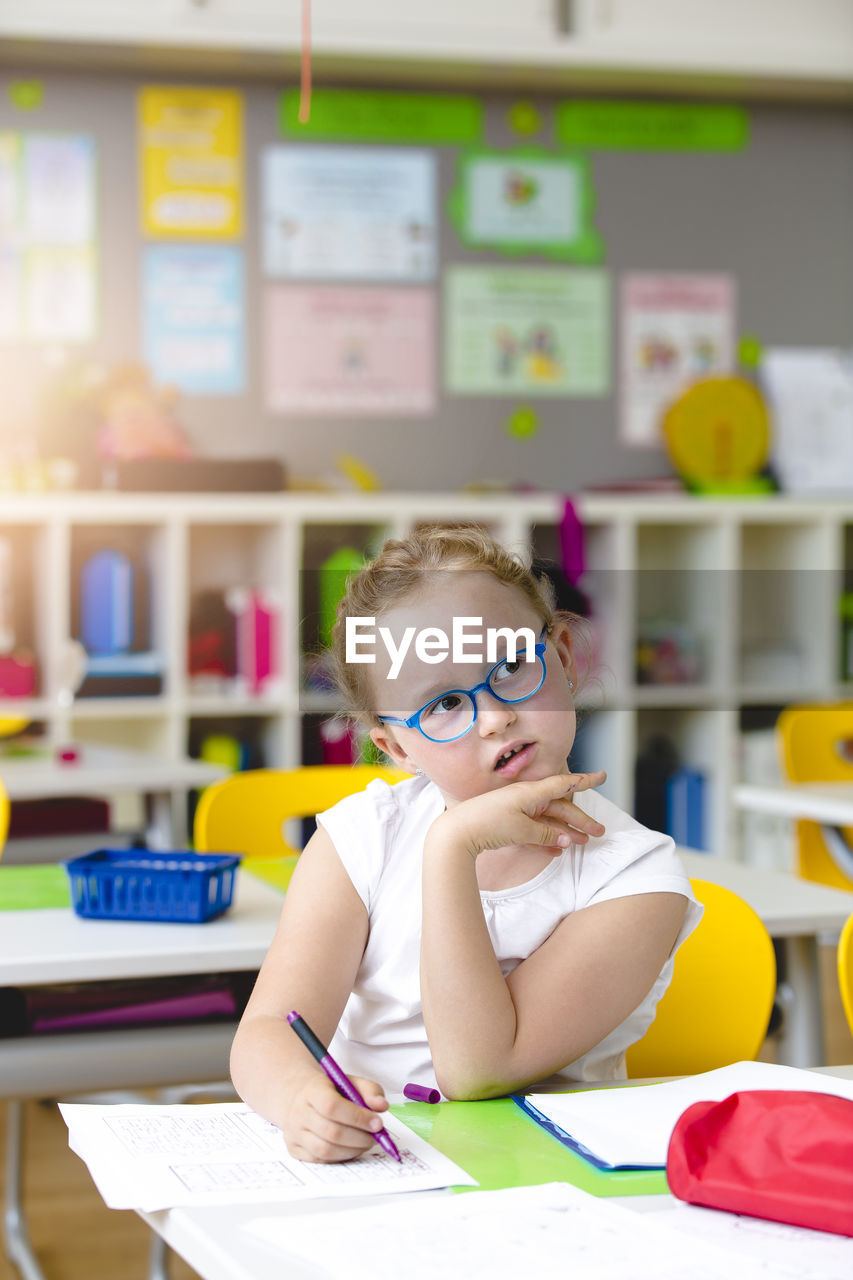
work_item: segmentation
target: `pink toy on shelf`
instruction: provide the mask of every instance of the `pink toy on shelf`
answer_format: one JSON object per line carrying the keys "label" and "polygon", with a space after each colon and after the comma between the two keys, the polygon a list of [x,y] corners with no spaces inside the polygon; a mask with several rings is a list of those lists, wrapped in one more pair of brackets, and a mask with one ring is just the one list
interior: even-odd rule
{"label": "pink toy on shelf", "polygon": [[319,729],[322,751],[322,762],[327,765],[351,765],[355,762],[357,754],[351,724],[340,716],[321,724]]}
{"label": "pink toy on shelf", "polygon": [[228,609],[236,618],[236,662],[238,686],[244,687],[246,692],[254,696],[268,693],[281,674],[278,658],[279,633],[281,613],[279,599],[274,593],[253,588],[232,588],[226,592],[225,601]]}
{"label": "pink toy on shelf", "polygon": [[16,654],[0,655],[0,697],[13,698],[26,698],[35,696],[36,686],[36,673],[35,660],[28,652],[21,650]]}

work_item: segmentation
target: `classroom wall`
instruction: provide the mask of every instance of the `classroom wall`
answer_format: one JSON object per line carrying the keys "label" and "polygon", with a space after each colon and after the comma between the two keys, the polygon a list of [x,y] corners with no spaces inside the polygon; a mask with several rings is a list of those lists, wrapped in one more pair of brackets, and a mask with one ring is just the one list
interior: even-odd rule
{"label": "classroom wall", "polygon": [[[765,345],[850,345],[853,340],[853,109],[840,106],[750,104],[751,141],[746,151],[729,153],[619,152],[591,154],[597,208],[593,220],[606,245],[603,263],[613,279],[612,388],[602,399],[530,399],[540,418],[536,436],[512,439],[504,424],[516,404],[512,399],[439,395],[435,415],[394,419],[284,417],[268,413],[263,404],[261,335],[263,288],[259,255],[259,158],[263,148],[277,140],[277,99],[283,85],[207,78],[204,83],[242,88],[245,96],[248,388],[243,396],[183,397],[180,414],[199,453],[216,456],[277,456],[298,476],[326,473],[336,452],[352,452],[374,468],[386,489],[453,489],[476,482],[516,483],[567,489],[670,472],[660,449],[624,447],[618,436],[616,284],[625,270],[732,272],[739,290],[738,331],[756,334]],[[44,75],[44,103],[33,113],[14,109],[5,90],[19,72],[0,72],[0,129],[55,129],[90,132],[97,141],[101,178],[101,241],[102,323],[95,354],[107,364],[139,357],[139,277],[142,244],[137,188],[136,90],[159,79],[68,70]],[[484,144],[506,148],[522,142],[505,123],[511,95],[483,94],[487,106]],[[468,251],[445,217],[441,220],[441,264],[507,262],[493,251]],[[454,151],[439,149],[440,205],[454,181]],[[23,368],[35,358],[34,351],[7,345],[0,349],[0,366]],[[550,143],[551,97],[532,98],[548,123],[538,142]],[[530,256],[522,261],[543,265],[547,260]],[[195,83],[177,76],[167,83]]]}

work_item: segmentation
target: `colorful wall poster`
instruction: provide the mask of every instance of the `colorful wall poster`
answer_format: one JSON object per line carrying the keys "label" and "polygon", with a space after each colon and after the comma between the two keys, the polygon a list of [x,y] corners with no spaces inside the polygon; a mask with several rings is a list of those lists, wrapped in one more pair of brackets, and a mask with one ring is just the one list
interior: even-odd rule
{"label": "colorful wall poster", "polygon": [[23,199],[21,212],[24,236],[30,244],[73,245],[92,244],[96,235],[96,186],[94,178],[95,152],[93,139],[86,135],[38,134],[25,134],[21,158],[23,186]]}
{"label": "colorful wall poster", "polygon": [[603,396],[609,390],[609,276],[601,269],[512,267],[454,267],[445,272],[445,381],[449,392],[466,395],[519,395],[551,397]]}
{"label": "colorful wall poster", "polygon": [[94,337],[97,323],[97,182],[95,142],[89,135],[8,131],[0,134],[0,296],[0,340],[23,340],[85,342]]}
{"label": "colorful wall poster", "polygon": [[621,280],[620,435],[625,444],[641,446],[661,445],[661,419],[666,408],[676,395],[698,377],[731,372],[735,363],[736,283],[732,276],[720,274],[628,273]]}
{"label": "colorful wall poster", "polygon": [[245,388],[244,330],[245,322],[243,251],[226,245],[168,246],[154,245],[145,250],[143,280],[143,325],[145,358],[157,381],[175,385],[187,392],[205,395],[236,394]]}
{"label": "colorful wall poster", "polygon": [[263,244],[264,270],[270,277],[418,281],[433,279],[436,269],[436,160],[432,152],[416,149],[276,146],[264,152],[262,176]]}
{"label": "colorful wall poster", "polygon": [[152,237],[237,239],[243,231],[243,98],[238,92],[229,89],[142,87],[137,98],[141,179],[141,216],[143,232]]}
{"label": "colorful wall poster", "polygon": [[300,89],[286,89],[279,98],[279,124],[281,135],[301,138],[321,138],[367,142],[390,142],[456,146],[475,143],[482,138],[484,109],[480,99],[465,95],[422,93],[406,93],[384,90],[317,88],[312,91],[310,116],[307,121],[299,121]]}
{"label": "colorful wall poster", "polygon": [[268,290],[266,324],[266,407],[273,412],[344,416],[373,415],[423,415],[433,411],[435,403],[435,308],[433,291],[422,288],[345,287],[272,285]]}
{"label": "colorful wall poster", "polygon": [[590,223],[594,202],[588,163],[585,157],[552,155],[540,148],[526,147],[503,152],[482,151],[460,156],[457,182],[448,202],[448,211],[462,241],[471,248],[491,247],[509,255],[537,253],[551,258],[587,262],[599,262],[604,254],[601,238]]}
{"label": "colorful wall poster", "polygon": [[70,247],[44,245],[30,248],[24,256],[23,301],[24,336],[37,341],[84,342],[91,339],[96,329],[97,302],[95,285],[96,269],[94,249],[88,246]]}

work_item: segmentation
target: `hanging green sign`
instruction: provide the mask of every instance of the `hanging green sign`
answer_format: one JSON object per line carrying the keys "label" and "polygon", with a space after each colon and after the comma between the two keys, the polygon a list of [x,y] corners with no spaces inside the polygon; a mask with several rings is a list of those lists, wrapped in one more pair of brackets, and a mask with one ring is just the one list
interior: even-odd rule
{"label": "hanging green sign", "polygon": [[279,128],[283,136],[360,141],[401,142],[434,145],[464,145],[480,141],[483,130],[483,105],[478,98],[460,95],[404,93],[366,90],[322,89],[313,91],[309,121],[301,124],[298,118],[300,95],[299,89],[288,89],[281,94],[279,102]]}
{"label": "hanging green sign", "polygon": [[558,104],[555,114],[555,128],[558,141],[566,147],[606,150],[739,151],[747,145],[749,137],[748,115],[741,107],[725,104],[693,104],[616,101],[574,100]]}
{"label": "hanging green sign", "polygon": [[448,214],[462,242],[470,248],[491,248],[507,255],[537,254],[554,259],[588,263],[602,260],[603,244],[591,221],[594,199],[586,157],[555,154],[533,145],[503,151],[483,149],[464,153],[459,158],[456,184],[448,199]]}

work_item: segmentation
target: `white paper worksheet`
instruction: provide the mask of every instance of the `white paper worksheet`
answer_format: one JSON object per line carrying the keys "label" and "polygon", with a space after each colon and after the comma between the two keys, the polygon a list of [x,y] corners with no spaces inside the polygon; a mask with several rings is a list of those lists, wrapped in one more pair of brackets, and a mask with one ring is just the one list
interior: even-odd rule
{"label": "white paper worksheet", "polygon": [[287,1201],[433,1189],[453,1185],[477,1185],[475,1180],[391,1115],[384,1115],[385,1126],[401,1153],[401,1164],[377,1145],[356,1160],[330,1164],[303,1162],[289,1155],[280,1131],[242,1103],[171,1105],[122,1104],[118,1105],[58,1104],[69,1129],[69,1146],[83,1160],[109,1208],[151,1211],[181,1206]]}
{"label": "white paper worksheet", "polygon": [[657,1224],[684,1233],[695,1247],[708,1241],[777,1269],[776,1274],[795,1277],[799,1280],[849,1280],[853,1273],[853,1238],[772,1221],[678,1202],[674,1204],[662,1198],[667,1207],[651,1215]]}
{"label": "white paper worksheet", "polygon": [[252,1219],[244,1229],[278,1250],[283,1258],[311,1264],[312,1274],[358,1280],[434,1280],[437,1276],[463,1277],[467,1280],[517,1280],[521,1275],[543,1280],[682,1280],[769,1280],[796,1274],[766,1267],[760,1259],[742,1258],[705,1240],[701,1252],[679,1233],[656,1223],[657,1214],[638,1214],[561,1182],[543,1185],[454,1196],[399,1198],[392,1204],[344,1210],[325,1216],[320,1230],[316,1215],[293,1213]]}

